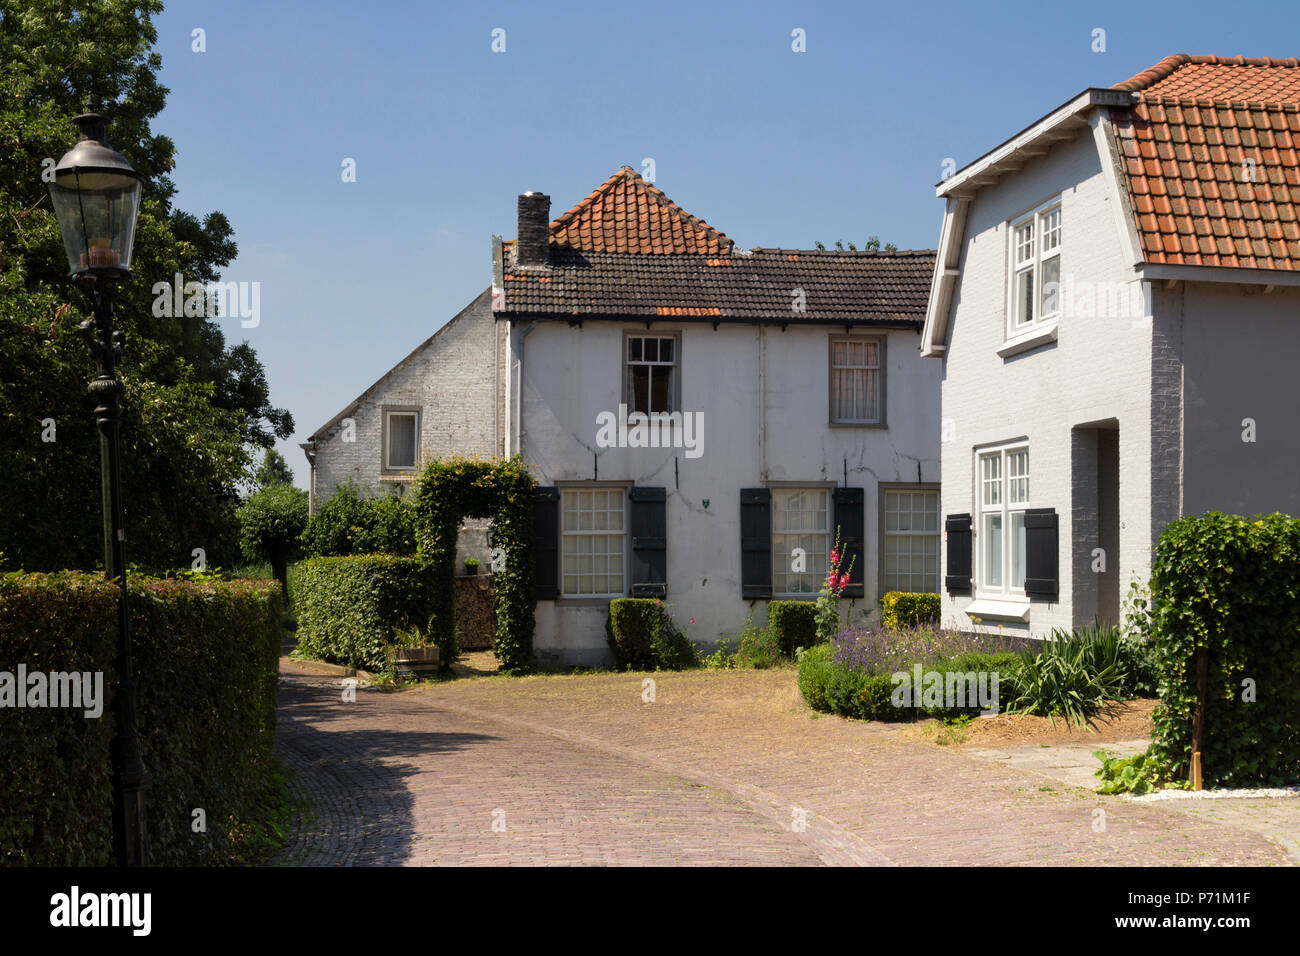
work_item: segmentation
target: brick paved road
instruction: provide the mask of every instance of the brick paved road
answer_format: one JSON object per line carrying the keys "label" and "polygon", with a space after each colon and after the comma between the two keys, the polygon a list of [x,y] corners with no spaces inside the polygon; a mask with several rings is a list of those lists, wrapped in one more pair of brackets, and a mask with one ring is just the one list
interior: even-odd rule
{"label": "brick paved road", "polygon": [[[278,748],[312,807],[296,820],[281,862],[293,864],[455,865],[460,864],[1086,864],[1286,864],[1294,861],[1254,815],[1191,813],[1097,796],[1034,771],[1017,769],[912,738],[899,727],[814,717],[800,702],[791,669],[655,675],[655,702],[643,701],[643,675],[466,679],[401,693],[359,688],[356,703],[343,703],[338,679],[288,675],[281,680]],[[1104,829],[1097,831],[1096,808],[1105,810]]]}

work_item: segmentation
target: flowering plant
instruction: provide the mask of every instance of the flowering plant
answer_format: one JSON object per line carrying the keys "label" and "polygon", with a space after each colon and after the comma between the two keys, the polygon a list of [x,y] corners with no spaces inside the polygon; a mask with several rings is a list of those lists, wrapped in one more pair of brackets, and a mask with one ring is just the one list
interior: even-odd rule
{"label": "flowering plant", "polygon": [[816,620],[818,642],[829,642],[837,635],[840,621],[838,602],[848,584],[854,560],[850,560],[848,569],[840,570],[844,555],[841,548],[840,530],[837,526],[835,542],[829,557],[829,567],[827,577],[820,590],[816,605],[817,609]]}

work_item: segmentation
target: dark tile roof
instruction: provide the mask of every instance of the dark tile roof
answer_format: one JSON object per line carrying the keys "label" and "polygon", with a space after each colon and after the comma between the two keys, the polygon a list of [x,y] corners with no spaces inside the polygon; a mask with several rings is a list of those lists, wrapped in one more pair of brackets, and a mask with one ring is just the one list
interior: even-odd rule
{"label": "dark tile roof", "polygon": [[1121,163],[1144,257],[1147,262],[1294,271],[1300,266],[1300,59],[1171,56],[1115,88],[1138,92],[1142,100],[1130,110],[1111,110],[1122,154]]}
{"label": "dark tile roof", "polygon": [[[514,242],[503,245],[504,299],[497,315],[562,319],[637,317],[724,321],[820,322],[922,326],[936,257],[934,251],[856,252],[759,249],[714,255],[653,255],[576,250],[552,246],[550,268],[521,274],[513,270]],[[796,310],[798,290],[802,290],[804,311]]]}
{"label": "dark tile roof", "polygon": [[577,205],[550,223],[552,245],[599,252],[651,254],[722,254],[730,250],[733,241],[707,223],[683,210],[629,166],[624,166]]}

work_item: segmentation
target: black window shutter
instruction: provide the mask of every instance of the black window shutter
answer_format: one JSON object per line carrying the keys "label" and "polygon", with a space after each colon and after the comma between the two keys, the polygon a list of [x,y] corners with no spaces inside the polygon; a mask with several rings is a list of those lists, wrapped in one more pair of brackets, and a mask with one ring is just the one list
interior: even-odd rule
{"label": "black window shutter", "polygon": [[772,592],[771,575],[771,545],[770,490],[766,488],[741,489],[741,572],[742,594],[743,599],[770,598]]}
{"label": "black window shutter", "polygon": [[1027,596],[1056,599],[1059,590],[1058,555],[1058,518],[1054,509],[1030,509],[1025,511],[1026,562],[1025,592]]}
{"label": "black window shutter", "polygon": [[631,566],[631,591],[634,598],[666,598],[666,487],[637,487],[630,488]]}
{"label": "black window shutter", "polygon": [[541,600],[553,600],[559,597],[558,558],[560,530],[559,525],[559,509],[560,493],[556,487],[538,487],[535,494],[534,515],[534,580],[536,599]]}
{"label": "black window shutter", "polygon": [[848,598],[864,598],[865,560],[863,544],[865,535],[864,500],[864,488],[845,487],[834,489],[834,524],[839,530],[841,549],[841,571],[849,567],[849,583],[842,595]]}
{"label": "black window shutter", "polygon": [[971,589],[972,559],[972,519],[969,513],[947,515],[945,519],[945,529],[947,545],[947,556],[945,580],[945,587],[948,593],[969,593]]}

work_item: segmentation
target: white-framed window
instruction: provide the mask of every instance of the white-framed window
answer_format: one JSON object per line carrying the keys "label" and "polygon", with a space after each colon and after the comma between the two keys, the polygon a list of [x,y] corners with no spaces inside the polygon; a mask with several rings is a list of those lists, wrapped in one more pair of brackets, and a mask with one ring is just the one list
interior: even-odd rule
{"label": "white-framed window", "polygon": [[1013,336],[1042,324],[1049,324],[1059,318],[1061,306],[1060,286],[1061,278],[1061,206],[1059,201],[1054,201],[1011,223],[1010,232],[1010,255],[1011,271],[1010,282],[1009,335]]}
{"label": "white-framed window", "polygon": [[882,365],[883,341],[876,338],[848,337],[831,338],[830,387],[830,421],[839,424],[880,424],[882,420],[882,404],[883,387]]}
{"label": "white-framed window", "polygon": [[599,598],[624,596],[626,591],[626,528],[625,513],[626,491],[620,487],[567,489],[561,490],[561,594],[565,597]]}
{"label": "white-framed window", "polygon": [[[771,543],[773,588],[774,595],[791,597],[817,594],[827,575],[832,538],[829,488],[781,488],[771,488],[772,539]],[[802,557],[795,549],[802,549]]]}
{"label": "white-framed window", "polygon": [[383,462],[385,471],[413,471],[417,468],[419,459],[419,425],[420,413],[414,409],[384,410]]}
{"label": "white-framed window", "polygon": [[940,541],[939,518],[939,494],[937,490],[913,489],[884,489],[883,494],[883,593],[894,591],[935,593],[939,591],[939,559]]}
{"label": "white-framed window", "polygon": [[625,336],[625,380],[624,399],[629,412],[655,413],[666,412],[677,411],[678,365],[679,352],[676,334],[650,334],[630,333]]}
{"label": "white-framed window", "polygon": [[1029,505],[1029,449],[1024,443],[979,452],[977,457],[978,479],[977,497],[979,520],[977,528],[977,577],[979,594],[1024,595],[1026,560],[1025,512]]}

